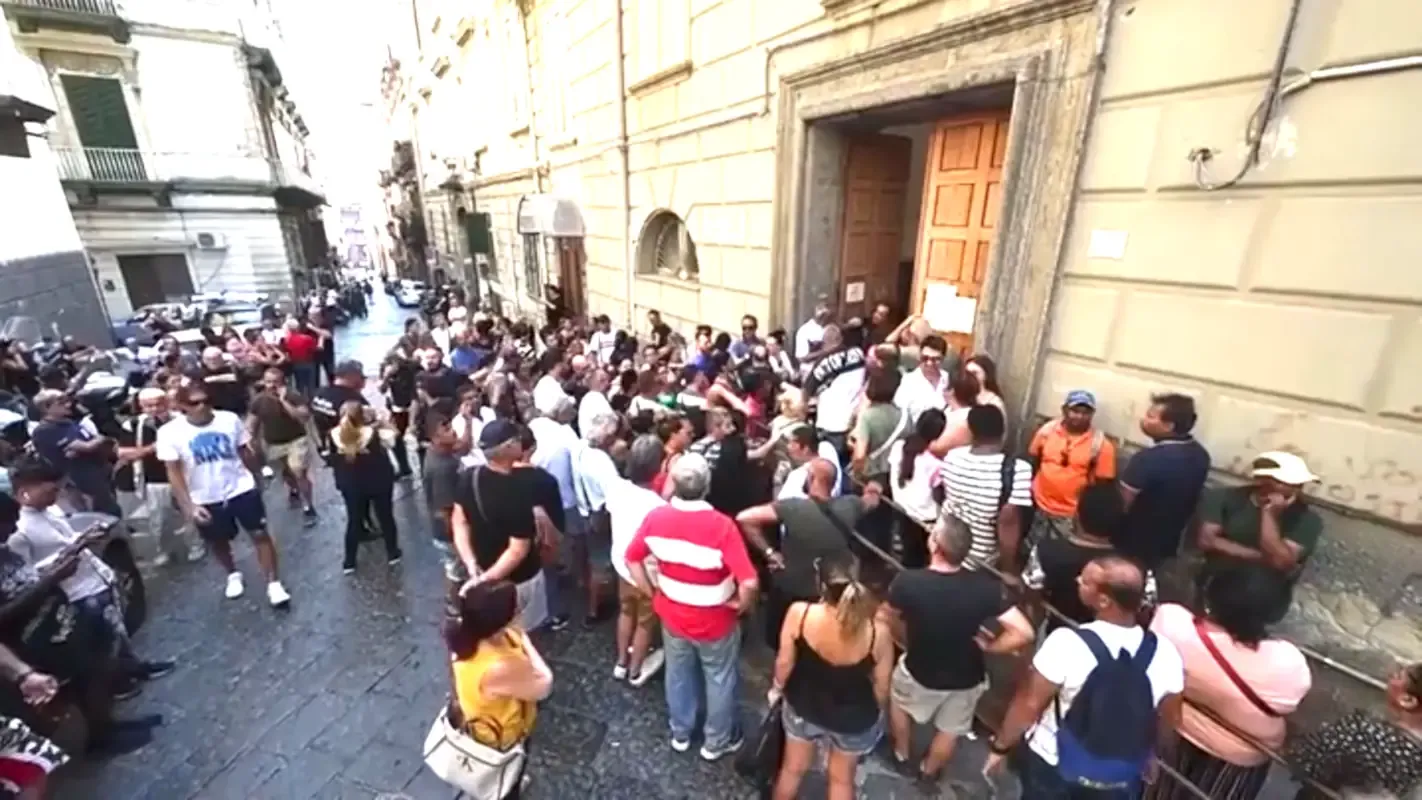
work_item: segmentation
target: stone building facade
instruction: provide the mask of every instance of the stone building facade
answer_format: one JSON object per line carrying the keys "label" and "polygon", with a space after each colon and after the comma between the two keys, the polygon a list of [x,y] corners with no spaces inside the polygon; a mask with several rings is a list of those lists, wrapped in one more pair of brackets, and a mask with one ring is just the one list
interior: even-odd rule
{"label": "stone building facade", "polygon": [[306,275],[327,253],[318,209],[324,196],[312,175],[306,128],[276,62],[283,41],[269,0],[198,3],[29,0],[0,3],[19,50],[45,79],[46,101],[58,112],[48,124],[48,137],[79,233],[89,252],[109,314],[119,318],[142,306],[197,294],[231,291],[292,298]]}
{"label": "stone building facade", "polygon": [[1291,625],[1312,643],[1422,659],[1417,619],[1422,550],[1422,270],[1418,270],[1422,111],[1396,99],[1422,95],[1422,20],[1405,0],[714,0],[492,0],[476,6],[419,0],[420,54],[407,60],[429,185],[454,175],[492,225],[487,288],[517,309],[539,312],[541,283],[560,284],[584,309],[639,328],[652,307],[684,330],[701,321],[735,331],[743,313],[792,330],[822,298],[849,316],[884,300],[901,312],[925,313],[960,346],[997,357],[1012,414],[1020,421],[1053,414],[1067,388],[1093,388],[1102,399],[1101,425],[1131,446],[1143,444],[1135,422],[1154,391],[1183,390],[1200,400],[1200,431],[1224,481],[1237,480],[1260,450],[1301,452],[1324,480],[1312,493],[1329,515],[1328,544],[1311,566]]}

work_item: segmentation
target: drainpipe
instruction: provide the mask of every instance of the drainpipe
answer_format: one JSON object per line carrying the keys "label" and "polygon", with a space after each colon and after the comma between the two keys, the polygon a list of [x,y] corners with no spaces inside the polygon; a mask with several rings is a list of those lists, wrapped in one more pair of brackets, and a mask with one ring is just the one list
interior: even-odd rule
{"label": "drainpipe", "polygon": [[[432,232],[428,215],[429,207],[424,178],[424,155],[419,136],[419,120],[418,105],[413,98],[407,98],[411,115],[410,138],[415,169],[416,187],[421,225],[425,229],[426,239],[424,250],[418,254],[417,276],[426,282],[430,281],[430,272],[428,262],[428,254]],[[416,51],[416,68],[419,68],[419,57],[423,49],[421,25],[419,17],[417,0],[410,0],[411,20],[415,35]],[[413,81],[408,88],[413,88]]]}
{"label": "drainpipe", "polygon": [[635,326],[635,267],[632,254],[630,178],[625,67],[625,47],[623,23],[624,9],[624,0],[617,0],[615,17],[616,51],[615,71],[618,112],[617,116],[618,126],[617,147],[619,159],[618,167],[621,189],[622,240],[626,281],[625,290],[627,311],[626,315],[629,335]]}

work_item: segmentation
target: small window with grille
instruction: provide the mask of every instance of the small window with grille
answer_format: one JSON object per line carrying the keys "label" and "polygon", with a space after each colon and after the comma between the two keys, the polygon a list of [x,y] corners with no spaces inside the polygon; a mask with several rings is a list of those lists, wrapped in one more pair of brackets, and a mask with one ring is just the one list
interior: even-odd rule
{"label": "small window with grille", "polygon": [[695,245],[691,238],[688,227],[682,219],[672,212],[663,210],[653,213],[644,225],[636,250],[637,269],[641,273],[693,281],[698,279],[699,271]]}

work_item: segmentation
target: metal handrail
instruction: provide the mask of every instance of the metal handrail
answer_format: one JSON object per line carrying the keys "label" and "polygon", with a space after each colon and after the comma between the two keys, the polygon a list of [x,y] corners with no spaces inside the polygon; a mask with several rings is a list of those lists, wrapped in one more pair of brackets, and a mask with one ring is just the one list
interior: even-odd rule
{"label": "metal handrail", "polygon": [[[1217,715],[1211,710],[1188,700],[1182,696],[1182,701],[1243,741],[1255,748],[1275,763],[1286,768],[1291,775],[1330,800],[1341,800],[1341,796],[1331,789],[1306,776],[1299,774],[1283,756]],[[857,530],[850,527],[850,532],[859,543],[896,571],[905,571],[903,564],[861,534]],[[1153,757],[1156,765],[1167,775],[1174,779],[1201,800],[1213,800],[1206,792],[1157,757]],[[912,516],[900,505],[888,497],[881,495],[880,501],[886,504],[906,520],[924,530],[927,535],[932,536],[930,528]],[[1075,630],[1080,626],[1077,622],[1042,599],[1041,604],[1050,616]],[[969,558],[968,563],[987,572],[1011,588],[1006,575],[992,565]],[[983,724],[991,727],[984,719]]]}

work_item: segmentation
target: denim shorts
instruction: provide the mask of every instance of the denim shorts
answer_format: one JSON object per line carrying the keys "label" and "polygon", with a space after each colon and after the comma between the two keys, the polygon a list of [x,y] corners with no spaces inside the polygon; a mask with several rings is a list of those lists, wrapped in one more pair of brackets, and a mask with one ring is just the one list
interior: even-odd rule
{"label": "denim shorts", "polygon": [[883,721],[882,714],[868,730],[850,734],[838,733],[819,726],[801,717],[787,701],[782,704],[782,720],[787,736],[798,740],[827,745],[836,750],[853,755],[866,755],[872,752],[883,735]]}
{"label": "denim shorts", "polygon": [[196,526],[202,538],[208,541],[231,541],[237,537],[240,528],[253,536],[265,535],[266,521],[264,503],[260,491],[255,488],[219,503],[203,504],[210,516],[210,521]]}

